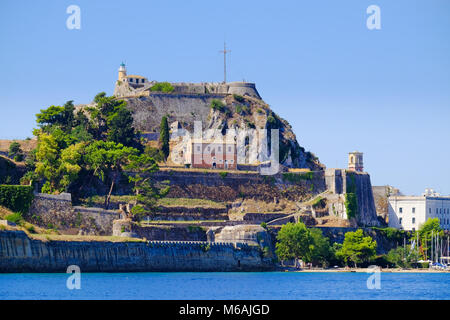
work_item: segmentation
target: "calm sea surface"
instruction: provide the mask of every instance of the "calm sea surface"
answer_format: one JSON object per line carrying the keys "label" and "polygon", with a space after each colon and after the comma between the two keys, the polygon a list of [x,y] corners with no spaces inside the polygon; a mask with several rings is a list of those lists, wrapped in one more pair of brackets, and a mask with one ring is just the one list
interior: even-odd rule
{"label": "calm sea surface", "polygon": [[266,273],[81,273],[81,290],[69,290],[66,286],[67,274],[0,274],[0,300],[7,299],[190,299],[222,299],[226,300],[243,299],[280,299],[284,300],[297,299],[450,299],[450,273],[435,273],[431,274],[421,273],[381,273],[381,289],[368,290],[367,283],[370,274],[362,273],[304,273],[270,272]]}

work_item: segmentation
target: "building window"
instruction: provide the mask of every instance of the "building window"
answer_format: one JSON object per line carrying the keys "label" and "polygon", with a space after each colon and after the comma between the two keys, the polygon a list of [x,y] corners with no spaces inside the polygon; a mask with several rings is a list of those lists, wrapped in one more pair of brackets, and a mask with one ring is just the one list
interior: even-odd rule
{"label": "building window", "polygon": [[402,222],[402,218],[399,218],[399,223],[401,226]]}
{"label": "building window", "polygon": [[399,208],[399,213],[400,213],[404,212],[402,211],[402,207]]}
{"label": "building window", "polygon": [[232,147],[228,147],[228,152],[232,152]]}
{"label": "building window", "polygon": [[413,216],[412,220],[412,224],[415,224],[415,218]]}
{"label": "building window", "polygon": [[438,208],[436,208],[436,214],[438,214]]}
{"label": "building window", "polygon": [[200,146],[197,146],[197,151],[200,151]]}
{"label": "building window", "polygon": [[415,213],[415,207],[412,208],[412,213]]}
{"label": "building window", "polygon": [[221,152],[221,146],[218,146],[218,152]]}
{"label": "building window", "polygon": [[210,151],[210,147],[208,145],[207,149],[208,153]]}
{"label": "building window", "polygon": [[145,83],[145,79],[142,79],[142,83]]}
{"label": "building window", "polygon": [[234,160],[230,159],[232,160],[229,160],[232,165],[234,162]]}
{"label": "building window", "polygon": [[429,208],[429,212],[431,215],[432,211],[431,208]]}

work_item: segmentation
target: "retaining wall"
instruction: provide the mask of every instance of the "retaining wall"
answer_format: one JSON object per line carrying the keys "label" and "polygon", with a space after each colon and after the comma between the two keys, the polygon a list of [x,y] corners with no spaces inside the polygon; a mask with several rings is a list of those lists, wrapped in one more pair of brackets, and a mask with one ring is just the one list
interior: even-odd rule
{"label": "retaining wall", "polygon": [[42,227],[49,228],[56,228],[62,232],[70,234],[77,233],[99,235],[108,235],[112,234],[112,228],[113,220],[119,219],[120,215],[118,210],[106,210],[99,208],[73,207],[70,194],[64,193],[57,195],[37,193],[34,198],[27,218],[32,222]]}
{"label": "retaining wall", "polygon": [[66,272],[68,265],[78,265],[82,272],[147,272],[156,271],[160,272],[179,271],[260,271],[273,269],[273,264],[262,256],[260,248],[256,246],[238,245],[222,243],[192,242],[104,242],[47,241],[32,240],[23,231],[0,231],[0,273],[27,272]]}

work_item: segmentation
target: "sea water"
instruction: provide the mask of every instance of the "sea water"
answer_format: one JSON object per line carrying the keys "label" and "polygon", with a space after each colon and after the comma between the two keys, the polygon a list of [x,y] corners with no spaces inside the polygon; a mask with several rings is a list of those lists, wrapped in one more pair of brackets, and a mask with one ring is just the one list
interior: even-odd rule
{"label": "sea water", "polygon": [[181,299],[194,300],[198,299],[213,300],[217,299],[230,300],[248,299],[253,300],[263,299],[268,300],[276,299],[285,300],[320,299],[450,299],[450,273],[380,273],[379,289],[368,286],[368,280],[371,274],[363,273],[325,272],[321,273],[295,272],[256,272],[254,273],[81,273],[80,289],[68,289],[66,284],[69,274],[0,274],[0,299],[161,299]]}

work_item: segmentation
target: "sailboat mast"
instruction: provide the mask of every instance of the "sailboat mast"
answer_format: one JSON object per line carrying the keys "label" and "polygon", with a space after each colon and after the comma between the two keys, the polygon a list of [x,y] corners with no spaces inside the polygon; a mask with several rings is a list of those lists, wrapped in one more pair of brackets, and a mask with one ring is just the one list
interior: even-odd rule
{"label": "sailboat mast", "polygon": [[433,252],[433,245],[434,233],[432,229],[431,240],[431,261],[433,262],[434,257]]}

